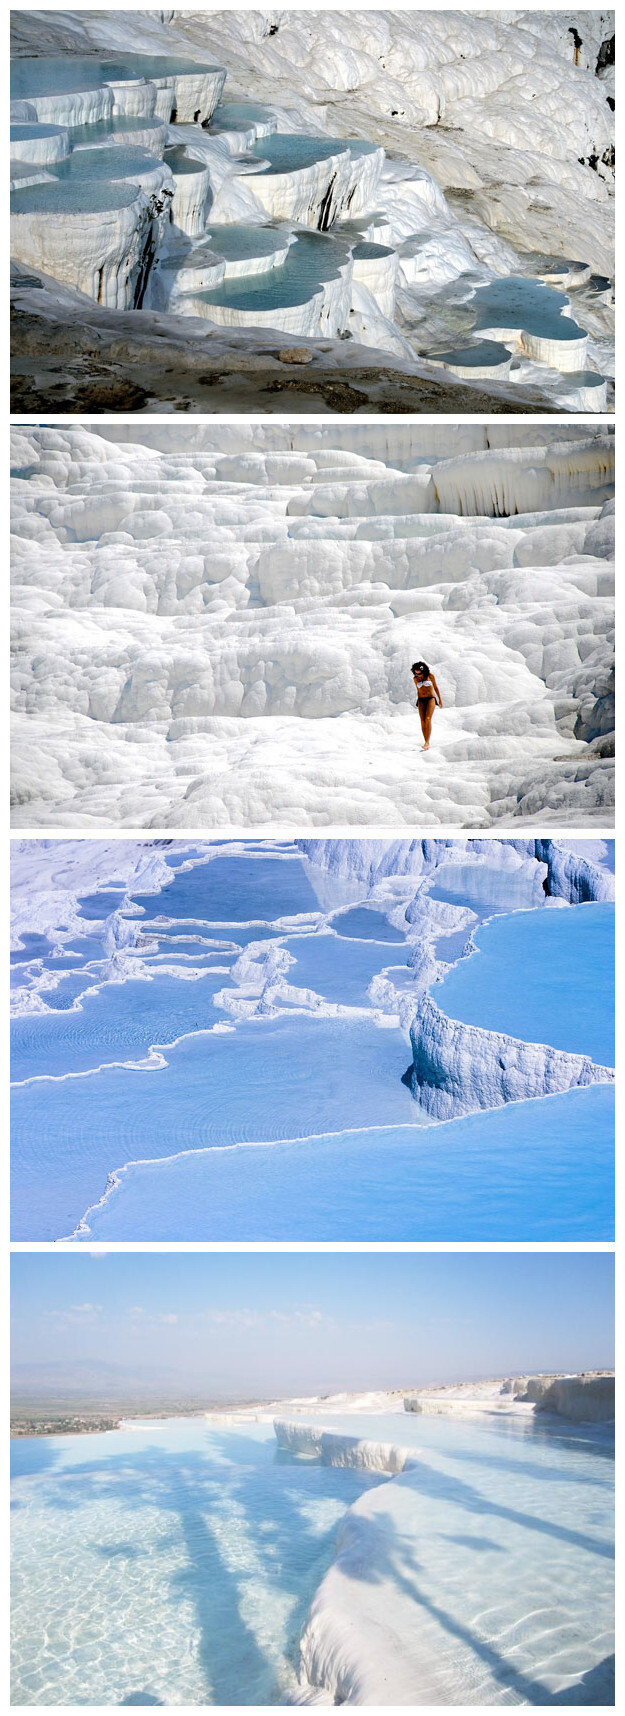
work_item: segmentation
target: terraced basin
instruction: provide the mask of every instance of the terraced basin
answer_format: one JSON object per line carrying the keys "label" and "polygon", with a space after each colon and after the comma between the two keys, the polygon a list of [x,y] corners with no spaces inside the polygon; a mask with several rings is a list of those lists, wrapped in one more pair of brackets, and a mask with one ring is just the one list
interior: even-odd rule
{"label": "terraced basin", "polygon": [[299,231],[290,247],[285,262],[279,266],[239,279],[226,280],[213,291],[200,294],[194,301],[197,312],[226,325],[275,327],[280,330],[303,333],[336,333],[344,326],[349,312],[349,292],[351,265],[349,246],[322,233]]}
{"label": "terraced basin", "polygon": [[226,280],[264,273],[279,266],[286,261],[292,242],[292,235],[283,230],[235,224],[231,226],[214,226],[207,235],[216,252],[224,259]]}
{"label": "terraced basin", "polygon": [[471,345],[446,352],[427,355],[428,362],[439,364],[452,371],[459,376],[475,380],[483,377],[492,378],[504,378],[510,373],[511,353],[506,346],[495,341],[481,340]]}
{"label": "terraced basin", "polygon": [[126,115],[118,114],[93,124],[72,127],[68,135],[72,151],[123,146],[140,148],[162,159],[168,136],[168,128],[164,120],[154,116]]}
{"label": "terraced basin", "polygon": [[10,148],[11,160],[43,164],[59,161],[68,155],[70,148],[70,134],[66,127],[50,124],[38,124],[34,123],[12,123],[10,129]]}
{"label": "terraced basin", "polygon": [[477,315],[476,331],[487,338],[518,341],[529,356],[562,370],[577,370],[583,367],[587,345],[587,335],[567,312],[569,307],[566,295],[539,281],[516,276],[507,276],[476,289],[475,296]]}

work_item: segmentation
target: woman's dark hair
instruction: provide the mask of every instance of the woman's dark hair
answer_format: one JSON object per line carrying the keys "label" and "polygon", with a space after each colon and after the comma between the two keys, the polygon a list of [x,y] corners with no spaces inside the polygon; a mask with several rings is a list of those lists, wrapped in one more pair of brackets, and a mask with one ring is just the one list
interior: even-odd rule
{"label": "woman's dark hair", "polygon": [[411,665],[411,671],[413,674],[418,671],[424,672],[426,676],[430,676],[430,670],[427,664],[423,661],[417,661]]}

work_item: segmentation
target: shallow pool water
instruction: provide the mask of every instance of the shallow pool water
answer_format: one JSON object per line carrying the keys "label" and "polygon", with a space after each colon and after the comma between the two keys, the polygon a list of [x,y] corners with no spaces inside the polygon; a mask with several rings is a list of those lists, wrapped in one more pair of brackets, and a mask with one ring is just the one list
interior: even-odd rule
{"label": "shallow pool water", "polygon": [[432,990],[436,1002],[448,1016],[530,1041],[546,1043],[563,1050],[590,1055],[598,1064],[614,1065],[614,905],[601,902],[569,908],[515,913],[494,918],[475,933],[477,951],[454,967],[441,984]]}
{"label": "shallow pool water", "polygon": [[288,855],[283,857],[258,855],[237,854],[219,856],[176,874],[174,880],[156,896],[133,892],[132,898],[152,919],[158,912],[172,918],[196,918],[208,923],[242,923],[274,921],[278,913],[283,917],[319,910],[318,901],[299,858]]}
{"label": "shallow pool water", "polygon": [[11,99],[26,99],[30,96],[92,90],[109,81],[153,79],[218,70],[216,66],[162,56],[133,55],[110,59],[91,56],[17,58],[11,61]]}
{"label": "shallow pool water", "polygon": [[14,1703],[56,1704],[162,1703],[171,1704],[270,1704],[287,1701],[295,1688],[299,1637],[313,1592],[333,1554],[337,1525],[348,1506],[374,1481],[362,1474],[293,1463],[278,1453],[271,1426],[246,1425],[230,1430],[211,1429],[200,1420],[173,1420],[102,1435],[14,1443]]}
{"label": "shallow pool water", "polygon": [[145,150],[131,145],[111,145],[111,147],[85,148],[72,153],[63,160],[51,164],[47,170],[62,184],[82,183],[86,180],[91,185],[101,181],[113,181],[138,178],[145,175],[147,179],[161,163]]}
{"label": "shallow pool water", "polygon": [[[350,249],[345,242],[324,233],[300,229],[290,247],[285,261],[277,267],[244,277],[224,281],[214,289],[195,294],[203,303],[230,307],[234,309],[265,311],[278,307],[296,306],[306,303],[328,282],[339,278],[340,269],[349,261]],[[215,238],[215,247],[218,253],[218,244]],[[266,141],[274,142],[273,137]]]}
{"label": "shallow pool water", "polygon": [[122,906],[125,896],[125,891],[123,887],[118,889],[100,890],[94,894],[80,897],[78,903],[79,911],[81,916],[90,920],[101,921],[108,915]]}
{"label": "shallow pool water", "polygon": [[289,236],[287,232],[269,227],[256,227],[234,222],[231,226],[214,224],[205,235],[214,248],[215,254],[231,262],[247,259],[257,260],[283,250]]}
{"label": "shallow pool water", "polygon": [[[337,1531],[348,1507],[368,1508],[373,1525],[369,1571],[373,1580],[396,1578],[397,1594],[411,1590],[407,1644],[447,1607],[453,1611],[455,1664],[461,1673],[468,1655],[482,1669],[484,1616],[493,1603],[508,1606],[511,1627],[523,1621],[530,1581],[547,1625],[523,1629],[522,1641],[500,1630],[494,1702],[549,1702],[549,1642],[560,1649],[554,1671],[566,1685],[609,1653],[612,1610],[612,1466],[607,1436],[503,1421],[461,1423],[396,1416],[328,1418],[331,1428],[415,1446],[415,1467],[401,1480],[294,1459],[278,1450],[270,1424],[209,1425],[197,1418],[135,1424],[108,1434],[13,1442],[13,1702],[17,1704],[279,1704],[295,1700],[300,1640],[311,1601],[335,1555]],[[384,1513],[390,1565],[377,1567],[375,1524]],[[525,1662],[538,1631],[542,1652]]]}
{"label": "shallow pool water", "polygon": [[10,952],[10,960],[12,964],[18,963],[23,964],[32,959],[51,955],[51,944],[47,936],[32,932],[23,932],[20,937],[21,947]]}
{"label": "shallow pool water", "polygon": [[506,364],[511,357],[511,352],[505,345],[492,341],[480,341],[475,344],[429,354],[430,359],[451,366],[457,365],[466,368],[497,368]]}
{"label": "shallow pool water", "polygon": [[[228,967],[220,972],[211,967],[196,980],[184,981],[159,972],[157,981],[131,978],[121,984],[106,984],[93,994],[85,994],[79,1011],[22,1016],[15,1019],[12,1036],[12,1078],[19,1081],[44,1074],[59,1075],[85,1071],[113,1061],[130,1061],[143,1058],[152,1044],[173,1042],[182,1032],[210,1028],[225,1016],[213,1007],[213,995],[229,983]],[[70,1004],[70,998],[88,987],[89,977],[84,975],[73,979],[66,978],[50,998],[51,1005]]]}
{"label": "shallow pool water", "polygon": [[505,276],[477,288],[474,301],[478,311],[478,327],[520,328],[527,332],[550,339],[566,341],[583,339],[584,332],[569,315],[563,313],[568,302],[566,294],[535,279],[515,276]]}
{"label": "shallow pool water", "polygon": [[[101,213],[130,207],[139,195],[136,185],[111,180],[105,177],[102,183],[86,177],[56,183],[53,178],[11,193],[11,210],[17,214],[42,213],[68,215],[74,213]],[[88,153],[113,153],[102,150]]]}
{"label": "shallow pool water", "polygon": [[361,940],[400,943],[405,940],[401,930],[395,927],[382,912],[363,906],[359,906],[333,917],[333,928],[339,936]]}
{"label": "shallow pool water", "polygon": [[541,881],[548,871],[546,866],[523,864],[515,868],[507,868],[500,864],[480,858],[479,862],[446,863],[435,870],[433,880],[424,890],[429,898],[456,902],[470,907],[482,916],[486,912],[505,912],[544,905],[545,897]]}
{"label": "shallow pool water", "polygon": [[346,141],[312,136],[276,132],[257,140],[251,146],[249,153],[268,163],[266,174],[289,173],[304,169],[311,165],[346,151],[349,146]]}
{"label": "shallow pool water", "polygon": [[[29,938],[17,970],[20,984],[37,983],[37,956],[61,979],[45,997],[52,1011],[18,1015],[13,1032],[13,1238],[57,1239],[74,1232],[92,1206],[100,1206],[109,1175],[131,1164],[111,1198],[88,1215],[88,1228],[117,1239],[354,1239],[601,1238],[610,1236],[612,1092],[604,1088],[531,1103],[437,1127],[420,1110],[403,1081],[410,1059],[408,1035],[393,1024],[376,1025],[368,987],[385,969],[406,996],[414,985],[408,943],[382,911],[365,905],[358,887],[319,872],[285,847],[224,853],[181,870],[179,853],[168,855],[173,880],[156,894],[136,894],[127,910],[136,913],[146,975],[103,984],[103,943],[96,933],[75,938],[57,964],[45,939]],[[587,1051],[608,1061],[609,997],[602,1003],[613,908],[600,906],[540,909],[502,916],[478,932],[479,948],[433,990],[439,1004],[463,1018],[461,993],[481,1024]],[[297,1001],[283,1018],[238,1019],[214,1000],[234,994],[233,968],[241,948],[272,940],[293,954],[285,979],[292,987],[364,1015],[324,1016],[315,1000]],[[479,915],[504,902],[527,905],[535,883],[542,903],[541,875],[491,876],[486,865],[460,866],[437,874],[436,897],[465,900],[468,892]],[[124,901],[125,891],[109,880],[81,901],[87,929]],[[576,1004],[579,961],[593,976],[593,1006],[585,1011]],[[466,942],[466,930],[438,940],[439,955],[458,956]],[[180,976],[164,969],[178,961]]]}
{"label": "shallow pool water", "polygon": [[[351,1557],[346,1598],[353,1630],[346,1638],[346,1653],[357,1669],[364,1657],[368,1702],[449,1705],[613,1703],[613,1438],[608,1432],[544,1422],[533,1416],[521,1425],[512,1418],[466,1422],[419,1419],[406,1437],[401,1419],[356,1418],[356,1434],[371,1436],[378,1426],[413,1448],[409,1469],[399,1478],[361,1497],[352,1511],[358,1551]],[[385,1658],[370,1648],[371,1627],[387,1638]]]}
{"label": "shallow pool water", "polygon": [[342,936],[337,948],[337,939],[332,934],[318,934],[311,936],[296,936],[285,939],[285,945],[297,961],[287,972],[288,983],[299,988],[309,988],[327,1000],[349,1005],[370,1006],[367,993],[372,978],[384,968],[389,957],[388,944],[383,941],[350,941]]}
{"label": "shallow pool water", "polygon": [[89,1216],[89,1233],[98,1240],[179,1240],[400,1242],[605,1241],[613,1240],[614,1130],[614,1088],[596,1085],[535,1101],[516,1104],[434,1126],[369,1124],[297,1142],[201,1153],[129,1168],[109,1200]]}
{"label": "shallow pool water", "polygon": [[255,123],[273,125],[277,123],[274,115],[270,109],[257,102],[248,102],[220,101],[211,117],[209,128],[210,132],[218,132],[237,129]]}
{"label": "shallow pool water", "polygon": [[[231,1032],[192,1035],[166,1051],[167,1066],[150,1072],[113,1067],[81,1076],[32,1083],[13,1090],[13,1209],[14,1237],[56,1239],[72,1233],[86,1208],[101,1197],[110,1171],[133,1159],[159,1159],[179,1151],[235,1143],[242,1139],[266,1141],[388,1121],[411,1121],[418,1110],[400,1077],[409,1056],[404,1034],[396,1029],[379,1029],[366,1019],[297,1016],[241,1023]],[[189,1026],[194,1028],[194,984],[181,985],[189,994]],[[143,1228],[140,1237],[154,1237]]]}

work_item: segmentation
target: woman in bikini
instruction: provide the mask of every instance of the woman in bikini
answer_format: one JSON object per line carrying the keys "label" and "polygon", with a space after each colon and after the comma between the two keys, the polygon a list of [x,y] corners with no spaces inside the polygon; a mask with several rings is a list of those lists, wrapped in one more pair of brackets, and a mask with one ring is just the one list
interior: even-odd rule
{"label": "woman in bikini", "polygon": [[436,681],[427,664],[423,661],[418,661],[412,664],[411,670],[417,691],[417,706],[420,718],[424,741],[423,747],[425,751],[429,750],[433,715],[436,706],[442,709],[442,702]]}

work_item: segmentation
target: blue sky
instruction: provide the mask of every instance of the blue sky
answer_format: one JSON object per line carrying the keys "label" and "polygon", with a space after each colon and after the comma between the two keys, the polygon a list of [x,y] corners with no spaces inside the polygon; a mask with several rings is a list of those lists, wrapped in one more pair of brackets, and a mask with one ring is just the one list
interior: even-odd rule
{"label": "blue sky", "polygon": [[332,1388],[390,1387],[533,1370],[599,1368],[613,1365],[613,1256],[595,1253],[340,1254],[316,1253],[65,1253],[13,1254],[13,1361],[19,1365],[90,1362],[118,1365],[139,1377],[166,1375],[194,1391],[251,1397]]}

